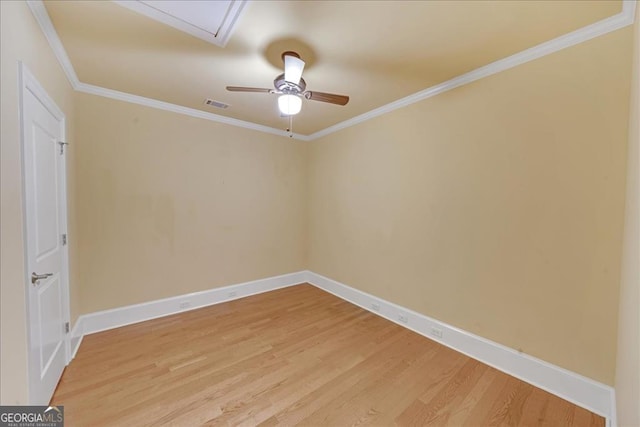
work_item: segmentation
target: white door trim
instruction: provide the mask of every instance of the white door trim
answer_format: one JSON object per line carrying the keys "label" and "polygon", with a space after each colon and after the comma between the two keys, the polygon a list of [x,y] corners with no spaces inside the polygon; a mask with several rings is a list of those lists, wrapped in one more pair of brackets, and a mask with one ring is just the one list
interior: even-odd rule
{"label": "white door trim", "polygon": [[[62,140],[66,142],[66,119],[65,115],[37,80],[24,63],[18,61],[20,125],[21,140],[22,174],[22,206],[24,249],[24,276],[26,315],[25,320],[27,327],[28,350],[32,340],[30,327],[29,288],[31,277],[29,261],[29,245],[27,237],[27,218],[25,168],[25,145],[24,122],[25,110],[24,94],[28,91],[36,97],[42,104],[60,123]],[[69,268],[68,243],[62,247],[62,267],[61,272],[62,278],[61,282],[62,286],[63,314],[65,322],[70,322]],[[61,167],[62,172],[60,175],[62,192],[61,197],[61,232],[68,235],[68,228],[66,164],[66,156],[62,156]],[[70,333],[64,335],[64,345],[65,363],[68,364],[71,358]],[[29,390],[29,402],[32,402],[32,390]],[[28,372],[29,376],[33,375],[29,362]]]}

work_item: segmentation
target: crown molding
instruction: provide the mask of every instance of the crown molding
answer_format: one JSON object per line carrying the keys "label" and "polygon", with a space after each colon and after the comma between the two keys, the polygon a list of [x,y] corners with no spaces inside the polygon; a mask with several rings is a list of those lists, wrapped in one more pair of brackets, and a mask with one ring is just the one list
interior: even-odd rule
{"label": "crown molding", "polygon": [[619,29],[633,24],[636,4],[636,0],[623,0],[623,7],[621,12],[615,15],[522,51],[510,56],[486,65],[454,78],[375,109],[309,135],[310,140],[314,140],[385,114],[420,101],[424,100],[453,89],[542,57]]}
{"label": "crown molding", "polygon": [[157,100],[81,82],[78,77],[72,64],[54,27],[42,0],[28,0],[27,3],[65,73],[72,87],[77,91],[163,110],[216,122],[299,140],[308,141],[308,136],[296,133],[291,134],[286,131],[251,122],[241,120]]}
{"label": "crown molding", "polygon": [[304,141],[309,141],[309,136],[293,133],[291,135],[286,131],[254,123],[203,111],[166,102],[101,87],[84,83],[79,83],[75,89],[80,92],[145,106],[149,107],[216,122],[257,131]]}
{"label": "crown molding", "polygon": [[27,3],[35,18],[44,34],[69,81],[72,87],[77,90],[78,86],[80,82],[72,64],[52,23],[42,0],[28,0]]}
{"label": "crown molding", "polygon": [[625,27],[634,23],[636,0],[622,0],[622,10],[617,14],[502,59],[390,103],[308,135],[294,134],[278,129],[255,123],[232,118],[174,104],[80,82],[47,12],[42,0],[27,0],[28,4],[72,86],[77,91],[124,101],[212,121],[303,141],[312,141],[363,122],[478,80],[581,43]]}

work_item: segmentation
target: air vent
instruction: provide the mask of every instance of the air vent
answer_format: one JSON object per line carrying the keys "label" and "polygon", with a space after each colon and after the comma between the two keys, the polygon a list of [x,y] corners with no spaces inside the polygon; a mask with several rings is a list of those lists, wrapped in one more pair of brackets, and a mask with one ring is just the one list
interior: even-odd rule
{"label": "air vent", "polygon": [[230,105],[219,101],[218,101],[210,99],[205,99],[204,104],[218,108],[223,109],[227,109],[229,106]]}

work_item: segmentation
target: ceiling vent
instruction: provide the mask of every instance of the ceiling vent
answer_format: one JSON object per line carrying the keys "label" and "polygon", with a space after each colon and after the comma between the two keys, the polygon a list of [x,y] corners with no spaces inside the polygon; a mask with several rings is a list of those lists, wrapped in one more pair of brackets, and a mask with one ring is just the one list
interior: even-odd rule
{"label": "ceiling vent", "polygon": [[204,104],[215,107],[215,108],[226,109],[231,105],[222,102],[210,99],[205,99]]}

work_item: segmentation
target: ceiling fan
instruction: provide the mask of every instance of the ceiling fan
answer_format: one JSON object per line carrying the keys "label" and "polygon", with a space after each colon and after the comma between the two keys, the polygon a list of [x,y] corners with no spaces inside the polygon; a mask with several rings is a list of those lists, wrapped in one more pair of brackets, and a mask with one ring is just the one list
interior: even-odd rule
{"label": "ceiling fan", "polygon": [[283,115],[292,116],[297,114],[301,111],[302,103],[302,98],[310,100],[335,104],[345,106],[348,102],[350,97],[342,95],[306,90],[306,83],[302,76],[305,63],[296,52],[291,51],[287,51],[282,54],[282,58],[284,62],[284,73],[276,77],[274,81],[274,89],[231,86],[226,87],[227,91],[240,92],[251,92],[275,94],[279,94],[278,103],[279,109]]}

